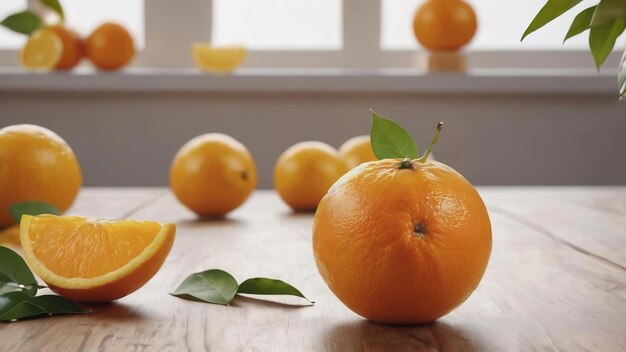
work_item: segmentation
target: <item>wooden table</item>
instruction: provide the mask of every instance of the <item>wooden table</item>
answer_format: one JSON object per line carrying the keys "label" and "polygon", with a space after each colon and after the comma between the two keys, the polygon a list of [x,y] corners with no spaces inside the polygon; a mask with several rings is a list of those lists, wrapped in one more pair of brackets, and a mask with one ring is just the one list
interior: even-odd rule
{"label": "wooden table", "polygon": [[[244,206],[223,221],[199,222],[164,189],[85,189],[71,213],[96,217],[147,219],[177,222],[178,230],[175,245],[161,271],[141,290],[115,303],[91,307],[94,311],[88,315],[55,317],[0,325],[0,351],[319,351],[323,350],[342,351],[379,350],[392,351],[553,351],[626,351],[626,187],[598,188],[480,188],[489,209],[493,226],[494,244],[491,260],[481,285],[460,308],[432,324],[407,327],[384,326],[366,321],[345,308],[332,294],[316,272],[311,247],[312,214],[292,214],[273,192],[257,192]],[[186,301],[168,295],[188,274],[209,268],[221,268],[233,273],[238,280],[253,276],[277,277],[291,283],[317,302],[313,307],[288,306],[239,297],[228,307]]]}

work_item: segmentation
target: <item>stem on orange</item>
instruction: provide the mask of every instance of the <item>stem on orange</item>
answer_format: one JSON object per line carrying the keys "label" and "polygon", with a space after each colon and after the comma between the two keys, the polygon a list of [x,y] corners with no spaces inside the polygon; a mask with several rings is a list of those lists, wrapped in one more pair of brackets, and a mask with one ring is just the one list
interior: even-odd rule
{"label": "stem on orange", "polygon": [[443,122],[439,122],[436,128],[436,132],[434,137],[430,144],[422,156],[418,160],[417,158],[417,162],[424,163],[428,158],[432,150],[436,144],[439,137],[440,132],[443,126]]}

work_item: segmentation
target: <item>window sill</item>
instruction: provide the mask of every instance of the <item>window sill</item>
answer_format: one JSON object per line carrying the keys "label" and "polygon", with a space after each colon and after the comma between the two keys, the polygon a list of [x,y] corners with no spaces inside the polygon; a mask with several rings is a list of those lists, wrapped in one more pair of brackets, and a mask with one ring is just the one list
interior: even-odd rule
{"label": "window sill", "polygon": [[617,94],[617,84],[615,75],[608,73],[599,73],[593,70],[472,70],[466,73],[444,74],[428,74],[411,69],[352,70],[340,69],[240,69],[234,75],[218,76],[203,74],[194,69],[162,69],[130,68],[122,72],[101,73],[88,69],[67,73],[38,73],[16,68],[0,68],[0,91],[37,92],[41,91],[70,92],[260,92],[283,93],[419,93],[444,94],[448,93],[503,94]]}

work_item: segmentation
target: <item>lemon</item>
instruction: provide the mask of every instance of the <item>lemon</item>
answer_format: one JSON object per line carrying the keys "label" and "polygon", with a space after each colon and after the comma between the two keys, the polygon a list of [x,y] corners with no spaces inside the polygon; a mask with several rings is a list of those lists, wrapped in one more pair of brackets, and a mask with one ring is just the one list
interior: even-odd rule
{"label": "lemon", "polygon": [[241,65],[245,57],[246,53],[245,48],[237,46],[221,47],[214,47],[208,44],[197,43],[192,46],[192,55],[197,65],[200,69],[208,72],[222,74],[231,72]]}
{"label": "lemon", "polygon": [[20,58],[23,66],[32,69],[50,69],[54,68],[60,59],[63,51],[63,46],[61,38],[52,30],[48,28],[43,28],[32,34],[25,45],[22,49]]}

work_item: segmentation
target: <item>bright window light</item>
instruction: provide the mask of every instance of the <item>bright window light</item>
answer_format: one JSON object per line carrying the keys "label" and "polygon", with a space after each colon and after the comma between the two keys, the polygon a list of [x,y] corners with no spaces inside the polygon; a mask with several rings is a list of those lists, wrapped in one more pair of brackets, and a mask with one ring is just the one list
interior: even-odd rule
{"label": "bright window light", "polygon": [[[521,1],[505,0],[468,0],[474,8],[478,18],[478,32],[468,48],[479,50],[559,50],[584,49],[588,47],[587,37],[585,33],[570,39],[562,46],[563,39],[575,15],[582,10],[593,5],[593,1],[584,1],[566,14],[527,38],[520,43],[521,36],[524,31],[546,0],[525,0]],[[385,50],[402,50],[419,48],[413,33],[412,24],[414,12],[424,0],[382,0],[381,48]]]}
{"label": "bright window light", "polygon": [[217,45],[243,45],[250,49],[265,50],[337,50],[342,48],[342,0],[213,0],[212,42]]}
{"label": "bright window light", "polygon": [[[99,25],[105,21],[111,21],[119,23],[126,27],[132,35],[138,48],[143,48],[145,43],[144,26],[144,0],[116,0],[96,1],[74,0],[61,0],[66,16],[66,21],[67,25],[75,30],[82,36],[86,36]],[[3,27],[0,27],[0,49],[18,49],[23,46],[26,39],[25,35],[15,33]],[[0,0],[0,20],[13,13],[27,9],[27,0]]]}
{"label": "bright window light", "polygon": [[102,23],[106,21],[116,22],[127,28],[133,37],[138,48],[142,49],[145,43],[144,10],[144,0],[116,0],[96,1],[74,0],[60,0],[65,10],[67,24],[77,31],[81,36],[87,36],[94,29]]}

